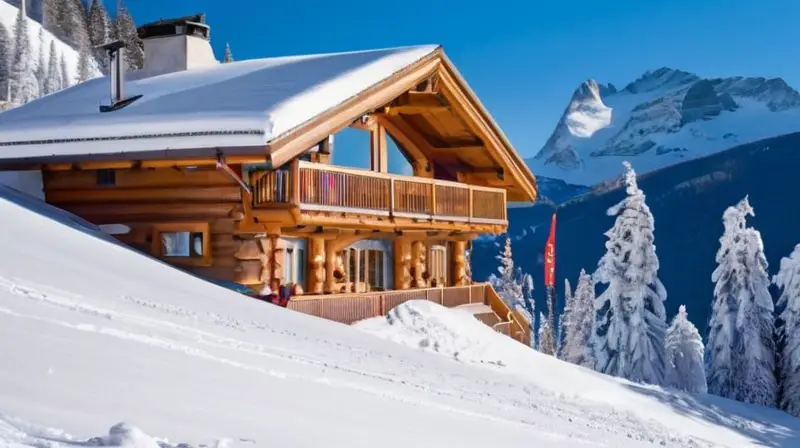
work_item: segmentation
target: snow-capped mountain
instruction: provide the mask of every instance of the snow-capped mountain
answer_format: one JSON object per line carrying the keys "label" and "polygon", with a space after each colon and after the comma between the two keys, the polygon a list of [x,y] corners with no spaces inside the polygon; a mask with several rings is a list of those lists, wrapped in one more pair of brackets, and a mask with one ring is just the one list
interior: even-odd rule
{"label": "snow-capped mountain", "polygon": [[739,145],[800,130],[800,94],[782,79],[734,77],[728,78],[703,78],[691,73],[666,67],[646,73],[619,91],[611,84],[603,85],[590,78],[577,88],[551,136],[535,157],[527,161],[538,176],[560,179],[572,184],[593,185],[619,177],[621,160],[628,158],[640,174],[684,161],[712,154]]}

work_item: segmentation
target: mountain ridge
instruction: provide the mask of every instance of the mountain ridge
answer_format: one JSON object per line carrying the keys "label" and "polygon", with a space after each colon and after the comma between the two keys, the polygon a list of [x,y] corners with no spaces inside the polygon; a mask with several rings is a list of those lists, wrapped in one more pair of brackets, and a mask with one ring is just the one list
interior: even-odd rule
{"label": "mountain ridge", "polygon": [[646,72],[620,89],[611,84],[603,84],[590,77],[577,87],[549,138],[536,155],[526,161],[536,176],[560,180],[573,185],[592,186],[617,179],[620,165],[627,158],[641,174],[689,160],[713,154],[743,144],[800,131],[800,94],[782,78],[748,77],[743,76],[704,78],[684,70],[663,67]]}

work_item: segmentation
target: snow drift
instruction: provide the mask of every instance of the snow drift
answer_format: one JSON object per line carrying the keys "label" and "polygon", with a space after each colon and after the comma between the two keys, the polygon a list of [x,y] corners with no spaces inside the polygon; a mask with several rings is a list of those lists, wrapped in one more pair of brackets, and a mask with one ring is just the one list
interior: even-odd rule
{"label": "snow drift", "polygon": [[[345,326],[263,303],[210,284],[118,244],[91,225],[5,187],[0,187],[0,255],[0,446],[88,446],[106,443],[173,446],[318,447],[372,447],[443,446],[566,447],[583,446],[636,447],[651,443],[666,446],[793,446],[800,442],[800,422],[774,410],[706,397],[697,398],[623,382],[541,355],[485,327],[473,317],[415,303],[406,307],[441,316],[437,325],[403,317],[404,326],[434,326],[453,330],[429,330],[427,339],[443,353],[459,353],[458,359],[418,349],[420,336],[412,349]],[[462,337],[484,344],[471,352],[466,346],[474,343],[445,339]]]}

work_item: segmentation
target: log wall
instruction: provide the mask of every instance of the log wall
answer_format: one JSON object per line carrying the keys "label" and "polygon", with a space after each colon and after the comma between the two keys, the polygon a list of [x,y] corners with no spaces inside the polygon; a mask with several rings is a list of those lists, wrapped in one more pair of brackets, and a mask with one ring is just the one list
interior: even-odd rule
{"label": "log wall", "polygon": [[235,256],[243,243],[235,234],[237,221],[242,218],[242,191],[239,185],[224,172],[213,167],[200,167],[196,169],[159,168],[155,169],[126,169],[114,170],[114,181],[112,185],[101,185],[98,181],[98,172],[93,170],[45,172],[43,176],[46,202],[71,212],[95,224],[125,224],[131,228],[131,233],[113,236],[140,250],[152,254],[153,248],[152,236],[154,228],[160,223],[191,222],[208,222],[210,227],[211,257],[209,266],[189,266],[178,260],[174,260],[174,264],[202,275],[224,280],[237,280],[240,269]]}

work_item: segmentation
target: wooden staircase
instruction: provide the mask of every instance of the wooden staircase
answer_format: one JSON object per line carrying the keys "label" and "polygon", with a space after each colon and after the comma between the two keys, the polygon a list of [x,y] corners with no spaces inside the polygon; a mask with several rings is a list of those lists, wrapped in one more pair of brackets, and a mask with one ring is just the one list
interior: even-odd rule
{"label": "wooden staircase", "polygon": [[306,295],[294,297],[288,304],[288,308],[318,317],[340,322],[348,325],[360,320],[385,315],[393,308],[407,301],[423,299],[432,301],[447,307],[459,307],[470,311],[477,319],[496,330],[526,345],[530,345],[530,338],[527,320],[519,313],[510,309],[499,297],[489,283],[476,283],[471,285],[450,287],[429,288],[361,293],[322,295]]}

